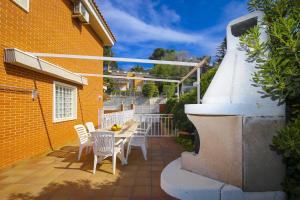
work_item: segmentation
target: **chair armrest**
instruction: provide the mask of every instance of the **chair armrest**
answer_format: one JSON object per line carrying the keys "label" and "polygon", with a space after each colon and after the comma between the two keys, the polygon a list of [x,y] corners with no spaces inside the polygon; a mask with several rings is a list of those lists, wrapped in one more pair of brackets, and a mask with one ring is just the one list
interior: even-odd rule
{"label": "chair armrest", "polygon": [[116,142],[115,145],[116,146],[117,146],[123,143],[124,141],[124,139],[118,139],[120,140]]}

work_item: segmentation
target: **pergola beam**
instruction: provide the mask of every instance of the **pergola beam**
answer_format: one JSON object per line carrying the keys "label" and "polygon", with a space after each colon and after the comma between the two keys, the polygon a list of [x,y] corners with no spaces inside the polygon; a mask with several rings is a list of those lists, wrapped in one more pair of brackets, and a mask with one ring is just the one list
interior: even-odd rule
{"label": "pergola beam", "polygon": [[115,57],[96,56],[82,55],[62,54],[45,53],[41,53],[27,52],[35,56],[40,57],[47,57],[60,58],[79,59],[94,60],[107,61],[126,62],[140,63],[151,64],[157,64],[170,65],[183,66],[190,67],[194,67],[198,65],[198,63],[192,62],[171,61],[156,60],[144,59],[131,58]]}
{"label": "pergola beam", "polygon": [[110,75],[96,74],[80,73],[76,73],[76,74],[86,77],[90,76],[95,77],[112,78],[119,79],[136,80],[142,80],[158,82],[164,82],[177,83],[180,81],[178,80],[161,79],[152,78],[138,77],[130,77],[120,76]]}
{"label": "pergola beam", "polygon": [[180,84],[184,82],[187,78],[197,71],[197,69],[200,69],[198,68],[203,67],[203,65],[207,63],[207,61],[208,57],[205,57],[201,62],[197,63],[197,65],[189,72],[182,78],[178,84]]}

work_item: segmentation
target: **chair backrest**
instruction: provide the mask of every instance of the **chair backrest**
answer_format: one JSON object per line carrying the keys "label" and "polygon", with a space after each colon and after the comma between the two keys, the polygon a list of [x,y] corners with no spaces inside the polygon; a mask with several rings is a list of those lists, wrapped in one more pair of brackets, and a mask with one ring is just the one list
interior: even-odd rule
{"label": "chair backrest", "polygon": [[147,127],[146,125],[146,129],[145,134],[147,136],[149,134],[151,127],[149,124]]}
{"label": "chair backrest", "polygon": [[85,124],[89,132],[89,133],[97,131],[96,130],[93,123],[94,122],[86,122]]}
{"label": "chair backrest", "polygon": [[115,142],[114,133],[108,132],[97,132],[93,134],[93,140],[94,142],[93,147],[94,153],[95,155],[99,155],[106,156],[113,155],[114,151],[114,146]]}
{"label": "chair backrest", "polygon": [[89,139],[87,131],[85,127],[83,126],[85,125],[80,124],[79,125],[75,125],[74,128],[76,130],[79,140],[80,144],[86,143]]}
{"label": "chair backrest", "polygon": [[[143,124],[143,126],[138,128],[135,135],[149,136],[148,135],[150,131],[151,127],[151,126],[147,124]],[[141,123],[140,126],[142,125]]]}

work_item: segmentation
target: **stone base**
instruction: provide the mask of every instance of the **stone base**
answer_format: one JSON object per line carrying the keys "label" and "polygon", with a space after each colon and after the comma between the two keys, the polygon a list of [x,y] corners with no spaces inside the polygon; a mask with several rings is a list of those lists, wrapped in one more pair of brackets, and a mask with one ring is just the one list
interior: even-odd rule
{"label": "stone base", "polygon": [[178,158],[165,167],[161,174],[161,187],[165,192],[174,197],[179,199],[190,200],[250,200],[282,200],[286,199],[285,195],[282,191],[270,192],[243,192],[240,188],[218,181],[211,179],[207,177],[184,170],[181,165],[181,160],[182,159]]}
{"label": "stone base", "polygon": [[193,123],[197,129],[200,139],[200,152],[196,154],[186,152],[182,153],[182,168],[189,171],[217,180],[230,184],[242,189],[247,192],[255,192],[274,191],[281,190],[281,184],[285,173],[285,168],[279,156],[269,148],[272,141],[272,137],[277,134],[276,131],[284,125],[284,117],[254,117],[232,116],[210,116],[188,115],[189,118]]}

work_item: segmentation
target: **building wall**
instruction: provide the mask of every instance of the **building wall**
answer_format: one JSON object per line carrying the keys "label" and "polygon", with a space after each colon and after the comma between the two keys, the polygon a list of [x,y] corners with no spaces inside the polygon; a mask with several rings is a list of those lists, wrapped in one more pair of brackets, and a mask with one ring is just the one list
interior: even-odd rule
{"label": "building wall", "polygon": [[[10,0],[6,0],[0,2],[0,84],[4,84],[10,86],[17,86],[26,89],[31,89],[36,88],[38,91],[38,98],[33,101],[30,92],[13,90],[9,91],[0,85],[0,169],[11,165],[21,160],[62,146],[77,139],[73,126],[88,121],[93,121],[97,126],[97,109],[102,107],[103,102],[99,99],[99,95],[103,96],[102,85],[103,87],[103,80],[99,78],[88,77],[88,86],[84,86],[68,83],[78,87],[77,119],[69,121],[57,123],[53,123],[53,81],[68,82],[15,66],[3,63],[3,48],[17,48],[24,51],[37,52],[90,55],[103,55],[103,47],[100,39],[88,25],[83,25],[76,19],[72,18],[73,3],[69,0],[52,0],[42,1],[34,0],[30,1],[30,9],[29,13],[23,10]],[[103,68],[102,62],[98,61],[79,60],[69,59],[44,59],[75,72],[90,73],[103,73]]]}

